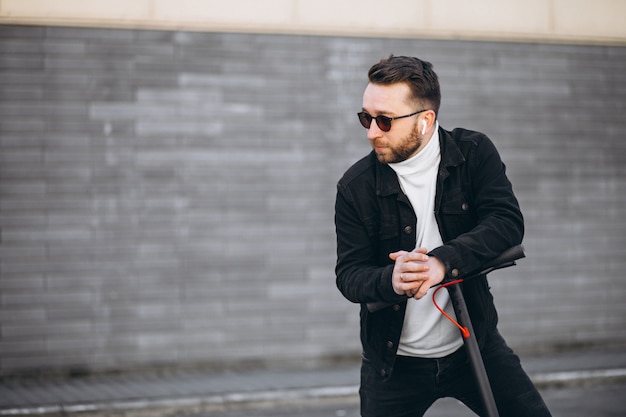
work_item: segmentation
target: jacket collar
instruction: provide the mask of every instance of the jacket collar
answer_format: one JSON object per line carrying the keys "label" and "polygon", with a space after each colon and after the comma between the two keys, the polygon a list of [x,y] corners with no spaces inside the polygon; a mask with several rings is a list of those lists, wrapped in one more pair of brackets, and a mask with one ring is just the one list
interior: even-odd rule
{"label": "jacket collar", "polygon": [[[448,168],[461,165],[466,159],[450,133],[439,126],[439,138],[441,150],[441,160],[439,168],[439,178],[445,178],[449,175]],[[399,182],[396,173],[388,164],[379,163],[373,150],[371,156],[375,159],[376,179],[376,192],[378,196],[386,196],[394,194],[402,194]]]}

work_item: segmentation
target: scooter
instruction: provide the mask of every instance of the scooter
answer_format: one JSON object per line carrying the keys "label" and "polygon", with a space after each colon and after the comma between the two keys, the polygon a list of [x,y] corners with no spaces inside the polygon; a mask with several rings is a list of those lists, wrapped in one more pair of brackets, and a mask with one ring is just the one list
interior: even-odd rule
{"label": "scooter", "polygon": [[[515,261],[525,257],[523,245],[517,245],[507,250],[485,265],[481,270],[471,273],[466,277],[447,282],[439,285],[432,295],[433,302],[438,310],[458,327],[463,337],[466,350],[476,380],[487,417],[499,417],[495,401],[472,325],[462,290],[458,284],[476,277],[487,274],[495,270],[517,265]],[[447,288],[449,292],[456,316],[456,321],[451,317],[436,304],[435,295],[442,288]],[[374,312],[396,303],[376,302],[367,304],[368,311]]]}

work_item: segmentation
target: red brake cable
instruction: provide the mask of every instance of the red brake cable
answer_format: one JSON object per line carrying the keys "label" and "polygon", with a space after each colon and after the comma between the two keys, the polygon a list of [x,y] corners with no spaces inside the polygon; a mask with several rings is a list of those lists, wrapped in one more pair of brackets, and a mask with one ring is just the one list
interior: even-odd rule
{"label": "red brake cable", "polygon": [[464,338],[466,339],[470,337],[469,328],[462,326],[453,318],[448,314],[437,304],[435,296],[440,289],[450,286],[462,283],[464,279],[459,279],[457,280],[448,282],[437,287],[432,295],[432,299],[435,306],[438,310],[460,330]]}

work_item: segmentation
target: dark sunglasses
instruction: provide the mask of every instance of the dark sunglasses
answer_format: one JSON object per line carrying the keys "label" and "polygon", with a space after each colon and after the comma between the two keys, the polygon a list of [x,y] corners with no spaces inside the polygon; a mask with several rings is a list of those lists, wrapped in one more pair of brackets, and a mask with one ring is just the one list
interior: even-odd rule
{"label": "dark sunglasses", "polygon": [[394,120],[410,117],[418,114],[428,110],[429,109],[424,109],[407,115],[395,117],[391,118],[386,116],[380,115],[375,117],[365,112],[361,112],[357,113],[359,120],[361,124],[364,128],[369,129],[371,125],[372,120],[375,119],[378,127],[381,131],[386,132],[390,131],[392,123],[390,123]]}

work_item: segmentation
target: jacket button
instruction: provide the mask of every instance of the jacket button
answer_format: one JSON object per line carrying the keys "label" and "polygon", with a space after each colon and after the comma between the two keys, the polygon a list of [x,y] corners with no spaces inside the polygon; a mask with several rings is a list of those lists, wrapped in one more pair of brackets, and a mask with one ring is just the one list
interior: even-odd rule
{"label": "jacket button", "polygon": [[398,311],[399,311],[401,307],[400,306],[399,304],[394,304],[392,308],[393,308],[393,310],[397,312]]}
{"label": "jacket button", "polygon": [[388,341],[386,345],[387,345],[387,348],[392,349],[394,345],[395,344],[391,341]]}
{"label": "jacket button", "polygon": [[380,373],[382,377],[386,377],[387,375],[387,371],[386,369],[382,369],[380,372]]}
{"label": "jacket button", "polygon": [[461,207],[463,211],[467,211],[469,208],[469,207],[468,203],[464,202]]}
{"label": "jacket button", "polygon": [[451,273],[452,277],[456,278],[459,276],[459,272],[458,269],[455,268],[451,270]]}
{"label": "jacket button", "polygon": [[405,226],[404,229],[404,233],[408,235],[410,235],[412,233],[413,229],[411,226]]}

